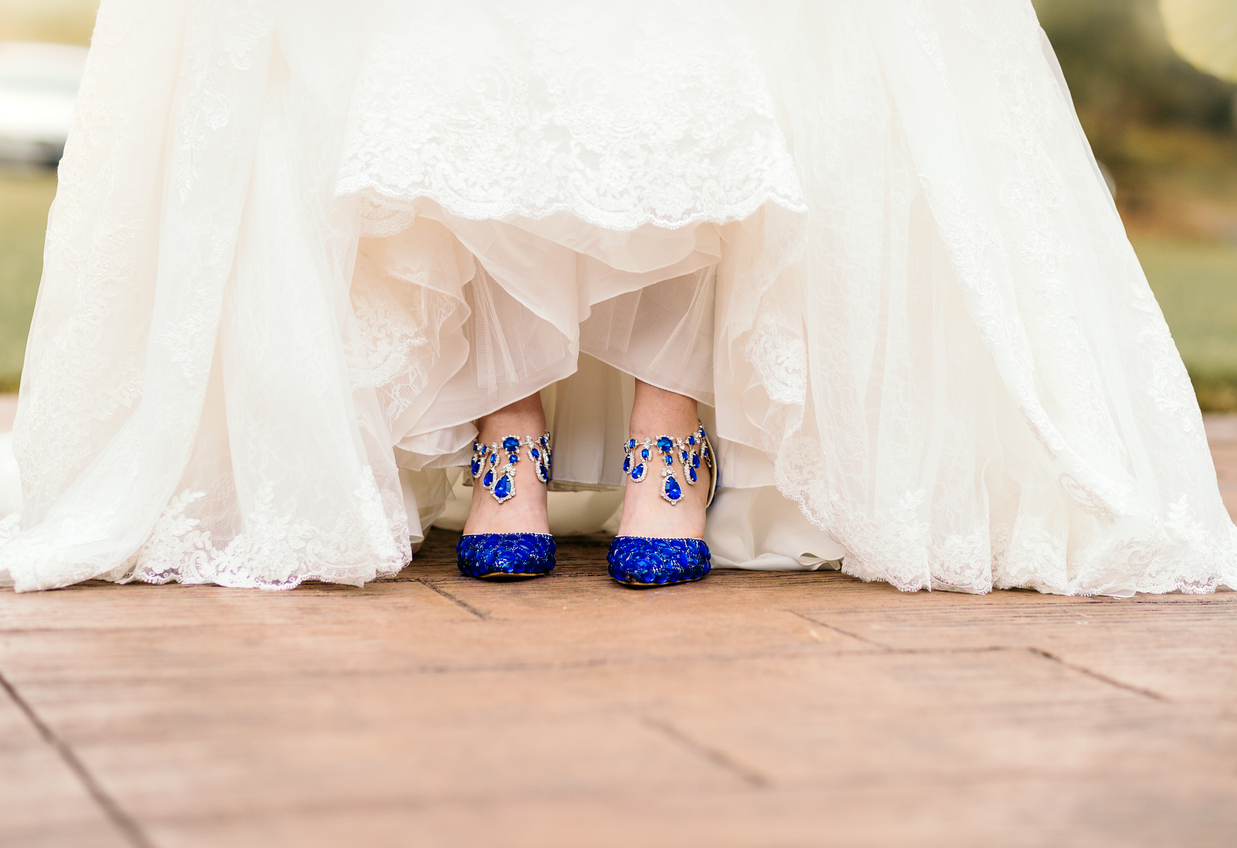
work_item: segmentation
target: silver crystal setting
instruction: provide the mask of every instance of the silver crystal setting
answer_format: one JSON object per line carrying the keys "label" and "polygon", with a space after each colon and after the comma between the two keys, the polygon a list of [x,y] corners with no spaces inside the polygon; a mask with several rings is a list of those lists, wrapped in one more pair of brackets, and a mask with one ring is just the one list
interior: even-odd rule
{"label": "silver crystal setting", "polygon": [[661,470],[660,496],[667,502],[676,506],[683,500],[684,492],[680,478],[676,470],[676,463],[682,470],[682,480],[693,486],[699,481],[699,470],[702,464],[712,473],[714,460],[709,451],[703,425],[698,425],[698,430],[685,437],[673,437],[665,435],[641,440],[629,439],[623,443],[624,457],[623,470],[631,482],[640,483],[648,476],[648,465],[654,462]]}
{"label": "silver crystal setting", "polygon": [[548,432],[539,437],[510,435],[488,445],[474,440],[469,468],[471,476],[501,505],[516,496],[516,468],[521,460],[521,449],[527,454],[535,475],[540,482],[547,483],[551,477],[552,465],[551,437]]}

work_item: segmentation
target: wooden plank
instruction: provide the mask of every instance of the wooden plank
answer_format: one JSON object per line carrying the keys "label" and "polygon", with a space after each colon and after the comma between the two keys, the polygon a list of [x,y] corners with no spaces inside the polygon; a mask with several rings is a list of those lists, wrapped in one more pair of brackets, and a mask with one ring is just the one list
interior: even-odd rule
{"label": "wooden plank", "polygon": [[622,798],[558,798],[538,791],[497,793],[488,801],[423,807],[381,805],[344,809],[319,805],[256,818],[157,822],[154,832],[163,848],[312,848],[362,844],[368,848],[457,848],[462,845],[502,845],[508,848],[672,846],[720,848],[889,848],[896,845],[923,848],[1042,848],[1046,845],[1093,848],[1153,848],[1187,844],[1193,848],[1232,848],[1233,823],[1231,799],[1212,792],[1170,803],[1138,792],[1120,797],[1094,781],[1064,781],[1050,786],[1036,781],[1013,781],[996,785],[981,781],[947,786],[948,791],[925,792],[922,785],[893,778],[877,784],[854,784],[825,792],[812,791],[720,793],[693,796],[675,791],[633,804]]}
{"label": "wooden plank", "polygon": [[0,846],[15,848],[118,848],[130,845],[107,817],[70,767],[39,732],[6,689],[0,686]]}
{"label": "wooden plank", "polygon": [[0,632],[36,631],[149,629],[172,630],[200,627],[223,629],[250,625],[297,628],[306,623],[352,627],[363,621],[383,625],[403,619],[415,620],[429,627],[444,622],[473,620],[469,612],[426,585],[410,580],[398,582],[374,582],[363,588],[309,583],[295,590],[280,592],[200,586],[130,584],[120,585],[98,581],[48,592],[22,593],[0,592]]}
{"label": "wooden plank", "polygon": [[544,675],[504,672],[286,682],[148,687],[137,693],[95,684],[75,692],[42,690],[37,696],[85,762],[101,775],[143,822],[173,817],[226,818],[327,804],[363,807],[373,803],[426,805],[492,797],[510,792],[587,797],[658,794],[675,788],[705,794],[742,788],[743,778],[690,750],[636,716],[606,708],[604,703],[568,697]]}
{"label": "wooden plank", "polygon": [[875,646],[899,650],[953,650],[1013,647],[1040,650],[1061,662],[1126,686],[1172,699],[1230,705],[1237,697],[1237,594],[1225,592],[1207,596],[1148,596],[1124,600],[1050,597],[1028,592],[1006,592],[980,597],[941,593],[893,599],[879,605],[848,603],[842,596],[813,607],[794,605],[806,619],[844,631]]}

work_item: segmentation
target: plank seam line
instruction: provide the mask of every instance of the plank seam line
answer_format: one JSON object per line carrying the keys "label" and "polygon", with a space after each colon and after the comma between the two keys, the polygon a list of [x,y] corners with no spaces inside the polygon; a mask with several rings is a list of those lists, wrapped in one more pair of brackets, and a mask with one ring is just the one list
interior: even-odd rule
{"label": "plank seam line", "polygon": [[420,583],[446,599],[450,601],[477,618],[483,620],[488,619],[488,615],[477,609],[463,600],[423,578],[417,578],[415,582]]}
{"label": "plank seam line", "polygon": [[1027,651],[1077,672],[1114,687],[1161,702],[1170,702],[1170,699],[1155,691],[1129,684],[1083,666],[1069,662],[1050,652],[1039,648],[1029,647]]}
{"label": "plank seam line", "polygon": [[74,752],[37,713],[6,677],[0,672],[0,686],[36,729],[46,744],[50,746],[74,774],[104,813],[135,848],[155,848],[154,844],[146,835],[138,823],[103,788]]}
{"label": "plank seam line", "polygon": [[861,642],[881,649],[885,651],[895,650],[887,645],[846,630],[829,623],[815,619],[794,610],[789,609],[786,611],[810,623],[833,631]]}
{"label": "plank seam line", "polygon": [[751,786],[761,789],[767,788],[770,782],[765,776],[739,762],[721,750],[701,743],[685,734],[669,723],[660,721],[649,716],[642,716],[643,722],[648,726],[659,731],[685,748],[732,773]]}

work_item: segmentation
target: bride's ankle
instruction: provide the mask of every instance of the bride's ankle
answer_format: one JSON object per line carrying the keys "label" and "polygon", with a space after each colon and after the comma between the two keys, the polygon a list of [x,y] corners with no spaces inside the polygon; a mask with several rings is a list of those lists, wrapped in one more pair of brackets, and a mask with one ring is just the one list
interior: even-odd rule
{"label": "bride's ankle", "polygon": [[619,535],[658,538],[702,538],[713,473],[713,461],[703,429],[697,422],[693,428],[681,434],[662,433],[637,439],[634,434],[625,444],[624,469],[626,488]]}
{"label": "bride's ankle", "polygon": [[477,420],[478,435],[468,469],[473,485],[472,501],[464,530],[465,535],[496,533],[548,533],[546,485],[550,477],[551,447],[539,398],[534,395]]}

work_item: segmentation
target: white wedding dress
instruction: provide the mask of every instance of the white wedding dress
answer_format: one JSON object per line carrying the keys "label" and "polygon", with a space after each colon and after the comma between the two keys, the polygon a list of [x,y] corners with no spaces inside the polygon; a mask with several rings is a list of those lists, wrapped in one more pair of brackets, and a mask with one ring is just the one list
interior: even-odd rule
{"label": "white wedding dress", "polygon": [[[1059,593],[1203,592],[1237,585],[1237,534],[1223,506],[1190,383],[1099,174],[1028,0],[786,0],[349,2],[321,0],[104,0],[48,233],[47,255],[12,445],[23,488],[20,511],[0,520],[0,577],[24,591],[96,578],[283,588],[311,579],[359,584],[401,570],[444,507],[482,415],[540,389],[556,439],[555,487],[589,492],[618,486],[632,375],[698,399],[718,448],[721,486],[706,535],[718,564],[791,570],[841,559],[845,572],[910,590],[1024,587]],[[573,527],[601,526],[614,499],[595,497]]]}

